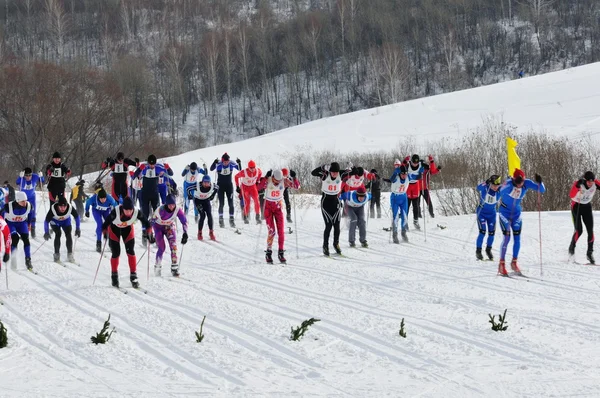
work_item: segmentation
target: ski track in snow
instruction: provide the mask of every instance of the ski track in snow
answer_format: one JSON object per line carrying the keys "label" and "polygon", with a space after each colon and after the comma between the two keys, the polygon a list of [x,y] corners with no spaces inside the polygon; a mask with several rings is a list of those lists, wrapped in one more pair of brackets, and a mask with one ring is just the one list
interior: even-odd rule
{"label": "ski track in snow", "polygon": [[[0,396],[80,396],[150,396],[213,395],[318,396],[519,396],[598,395],[600,387],[592,370],[599,364],[595,338],[600,332],[598,308],[599,269],[567,262],[565,244],[572,232],[568,212],[542,213],[544,276],[540,275],[537,214],[526,213],[520,261],[522,271],[533,279],[496,277],[497,261],[475,261],[474,253],[475,228],[469,237],[473,216],[426,218],[427,231],[409,231],[409,243],[391,244],[387,219],[369,219],[368,232],[369,248],[348,248],[346,219],[342,220],[340,241],[345,257],[324,258],[321,251],[322,221],[319,209],[297,209],[299,226],[292,224],[293,234],[286,234],[287,264],[266,265],[263,252],[267,233],[266,225],[240,224],[241,236],[229,228],[216,228],[218,242],[195,240],[196,226],[190,225],[190,241],[185,247],[180,279],[169,276],[169,266],[163,263],[163,277],[147,276],[148,257],[141,259],[137,273],[148,294],[130,288],[125,254],[121,257],[120,280],[128,295],[110,287],[109,252],[102,260],[96,283],[92,284],[99,256],[95,251],[94,222],[85,221],[74,253],[81,266],[67,263],[65,268],[50,261],[53,248],[48,242],[32,257],[38,276],[25,271],[20,249],[18,272],[9,271],[10,291],[0,290],[6,305],[0,307],[0,318],[8,328],[9,347],[0,351]],[[88,338],[100,330],[109,313],[116,331],[107,345],[94,346]],[[312,316],[320,319],[300,342],[289,342],[289,330]],[[487,314],[498,315],[507,308],[508,331],[500,333],[490,331]],[[194,334],[205,314],[204,343],[196,344]],[[405,318],[407,339],[397,336],[401,318]],[[153,246],[148,254],[152,271],[156,250]],[[32,241],[32,251],[44,242],[39,238]],[[139,243],[135,246],[139,258],[145,250]],[[448,225],[446,230],[435,228],[440,221]],[[493,247],[499,248],[499,235]],[[141,243],[139,226],[135,230]]]}

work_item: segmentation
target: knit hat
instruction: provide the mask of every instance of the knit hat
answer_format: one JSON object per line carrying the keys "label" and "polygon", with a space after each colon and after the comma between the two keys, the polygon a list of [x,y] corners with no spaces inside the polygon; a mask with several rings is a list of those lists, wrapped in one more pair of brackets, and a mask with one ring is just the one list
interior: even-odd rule
{"label": "knit hat", "polygon": [[153,165],[155,165],[157,161],[157,159],[155,155],[152,154],[148,156],[147,160],[148,164]]}
{"label": "knit hat", "polygon": [[196,162],[192,162],[190,165],[190,169],[192,170],[196,170],[197,168],[197,164]]}
{"label": "knit hat", "polygon": [[27,167],[24,170],[24,174],[27,175],[31,175],[33,172],[31,168]]}
{"label": "knit hat", "polygon": [[117,156],[116,157],[117,160],[122,160],[126,157],[125,156],[123,152],[118,152]]}
{"label": "knit hat", "polygon": [[364,171],[363,167],[358,167],[356,170],[356,174],[359,176],[363,176],[364,172]]}
{"label": "knit hat", "polygon": [[365,187],[361,186],[356,190],[357,195],[360,196],[364,196],[366,195],[366,191]]}
{"label": "knit hat", "polygon": [[176,200],[174,196],[171,194],[172,195],[168,195],[165,201],[166,206],[167,205],[176,204]]}
{"label": "knit hat", "polygon": [[100,189],[97,195],[98,198],[103,199],[101,198],[106,198],[107,196],[107,194],[105,190],[104,189]]}
{"label": "knit hat", "polygon": [[584,174],[584,179],[587,181],[591,181],[595,180],[595,176],[593,172],[591,171],[586,171]]}
{"label": "knit hat", "polygon": [[54,152],[54,155],[53,153],[52,158],[61,158],[61,156],[59,152]]}
{"label": "knit hat", "polygon": [[329,172],[339,172],[340,170],[340,166],[338,162],[332,162],[329,169]]}
{"label": "knit hat", "polygon": [[407,172],[407,170],[405,166],[403,165],[402,164],[399,168],[400,170],[400,174],[406,174]]}
{"label": "knit hat", "polygon": [[496,174],[489,176],[488,182],[494,185],[500,185],[501,181],[501,177],[498,175],[494,175]]}
{"label": "knit hat", "polygon": [[289,169],[287,168],[282,168],[282,173],[284,177],[288,177],[289,175]]}
{"label": "knit hat", "polygon": [[281,170],[279,169],[277,169],[273,171],[272,176],[275,180],[279,181],[283,180],[283,174]]}
{"label": "knit hat", "polygon": [[205,182],[211,183],[211,177],[209,175],[205,175],[202,179],[203,184]]}
{"label": "knit hat", "polygon": [[224,153],[221,159],[223,161],[228,161],[230,160],[230,156],[226,153]]}
{"label": "knit hat", "polygon": [[513,175],[513,179],[515,183],[519,184],[523,182],[525,178],[525,173],[521,170],[517,168],[514,172]]}
{"label": "knit hat", "polygon": [[397,158],[394,162],[394,166],[397,167],[403,164],[402,163],[399,159],[398,160]]}
{"label": "knit hat", "polygon": [[17,191],[16,193],[15,191],[15,201],[18,202],[27,201],[27,196],[25,192],[21,191]]}
{"label": "knit hat", "polygon": [[58,206],[66,206],[69,204],[64,196],[59,196],[57,202],[56,202]]}
{"label": "knit hat", "polygon": [[134,208],[134,204],[132,199],[128,196],[123,199],[123,201],[122,208],[125,210],[133,210]]}
{"label": "knit hat", "polygon": [[375,174],[377,173],[377,170],[373,168],[373,169],[370,170],[370,173]]}
{"label": "knit hat", "polygon": [[417,163],[421,160],[420,159],[418,154],[413,154],[411,158],[411,162],[413,163]]}
{"label": "knit hat", "polygon": [[248,168],[255,168],[256,166],[256,165],[255,161],[251,160],[248,163]]}

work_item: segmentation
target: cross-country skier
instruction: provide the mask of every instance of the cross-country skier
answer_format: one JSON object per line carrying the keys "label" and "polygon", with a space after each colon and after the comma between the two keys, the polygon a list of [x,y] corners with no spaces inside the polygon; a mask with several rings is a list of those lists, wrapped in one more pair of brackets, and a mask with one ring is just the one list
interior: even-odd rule
{"label": "cross-country skier", "polygon": [[322,193],[321,204],[321,209],[325,224],[323,247],[323,252],[325,256],[329,256],[329,238],[332,227],[334,231],[333,242],[333,247],[338,254],[342,253],[339,244],[340,225],[341,211],[342,207],[339,197],[342,185],[342,177],[340,174],[340,166],[336,161],[331,163],[318,167],[311,172],[312,175],[320,178],[322,183],[321,188]]}
{"label": "cross-country skier", "polygon": [[[0,245],[4,250],[2,261],[5,265],[10,260],[11,246],[10,228],[7,223],[1,215],[0,217]],[[0,272],[1,270],[1,262],[0,264]]]}
{"label": "cross-country skier", "polygon": [[143,180],[141,174],[134,178],[134,170],[129,172],[131,182],[130,183],[130,195],[133,199],[134,203],[136,203],[141,209],[142,205],[142,197],[141,192],[143,185]]}
{"label": "cross-country skier", "polygon": [[[289,189],[287,186],[284,191],[284,198],[286,210],[286,221],[289,223],[293,223],[293,221],[291,215],[291,202],[289,196]],[[295,179],[297,174],[295,171],[287,168],[283,168],[282,171],[284,178],[290,178]],[[262,202],[261,205],[262,207]]]}
{"label": "cross-country skier", "polygon": [[20,190],[26,193],[27,197],[27,201],[31,204],[32,208],[33,216],[32,221],[30,225],[30,233],[32,238],[36,238],[36,213],[37,209],[36,202],[36,188],[38,183],[43,184],[44,182],[43,173],[34,174],[31,168],[26,167],[19,173],[19,177],[16,179],[16,183],[20,188]]}
{"label": "cross-country skier", "polygon": [[46,173],[48,180],[47,188],[51,206],[57,200],[58,196],[64,196],[66,185],[66,180],[71,176],[71,169],[61,162],[61,156],[59,152],[55,152],[52,156],[52,162],[46,166]]}
{"label": "cross-country skier", "polygon": [[198,234],[197,236],[198,240],[203,240],[203,236],[202,232],[205,220],[207,220],[209,231],[209,238],[212,240],[216,240],[214,233],[214,229],[211,202],[217,194],[219,190],[218,185],[212,183],[209,175],[205,175],[202,180],[197,182],[196,187],[190,187],[188,190],[188,195],[193,198],[195,206],[199,213],[200,218],[198,224]]}
{"label": "cross-country skier", "polygon": [[521,206],[521,202],[526,193],[530,189],[543,193],[547,190],[546,189],[539,174],[535,174],[535,182],[525,178],[525,173],[519,169],[514,170],[513,177],[508,179],[500,189],[499,193],[501,204],[499,209],[500,213],[499,221],[504,237],[502,242],[500,259],[498,272],[504,276],[508,275],[505,266],[505,257],[512,229],[514,235],[513,252],[513,258],[511,264],[511,269],[519,275],[521,272],[517,263],[518,256],[520,248],[520,235],[522,227]]}
{"label": "cross-country skier", "polygon": [[[157,163],[156,156],[151,154],[147,159],[147,164],[140,164],[134,173],[134,178],[142,177],[142,190],[141,188],[142,201],[141,210],[144,215],[148,214],[151,215],[159,206],[159,193],[158,189],[159,177],[165,175],[166,171],[162,165]],[[143,245],[146,246],[146,239],[144,234],[142,240]],[[142,232],[146,230],[143,222]]]}
{"label": "cross-country skier", "polygon": [[233,188],[232,175],[233,170],[239,170],[239,165],[230,160],[230,156],[226,153],[224,153],[220,162],[216,158],[209,169],[212,171],[216,169],[218,177],[217,180],[217,184],[219,187],[218,195],[219,203],[218,211],[219,215],[219,226],[224,229],[223,208],[224,208],[225,194],[227,197],[229,212],[230,227],[235,228],[234,213]]}
{"label": "cross-country skier", "polygon": [[583,228],[582,223],[585,224],[588,237],[587,246],[587,251],[586,255],[588,260],[591,264],[595,264],[595,260],[593,256],[593,251],[594,237],[593,226],[594,222],[593,217],[592,201],[597,188],[600,188],[600,182],[592,171],[586,171],[581,179],[579,179],[573,183],[570,193],[571,203],[571,209],[575,230],[568,250],[570,255],[574,256],[576,244],[583,232]]}
{"label": "cross-country skier", "polygon": [[127,182],[129,165],[137,167],[139,164],[139,159],[132,160],[128,158],[126,158],[123,152],[119,152],[115,159],[107,158],[102,164],[102,169],[110,169],[112,173],[112,189],[111,194],[114,199],[118,202],[122,201],[123,198],[129,195]]}
{"label": "cross-country skier", "polygon": [[[190,206],[191,198],[187,194],[189,187],[195,187],[198,181],[201,181],[202,175],[207,175],[208,171],[205,164],[202,168],[198,168],[197,162],[192,162],[186,166],[182,173],[182,177],[184,177],[183,189],[184,205],[184,210],[186,217]],[[195,222],[197,222],[199,217],[197,209],[194,206]]]}
{"label": "cross-country skier", "polygon": [[377,209],[377,218],[381,218],[381,179],[376,169],[371,169],[370,172],[373,178],[365,183],[365,188],[371,192],[372,198],[370,202],[370,218],[375,218],[375,205]]}
{"label": "cross-country skier", "polygon": [[427,167],[424,167],[423,175],[421,182],[421,193],[424,198],[428,208],[431,219],[435,217],[433,205],[431,199],[429,187],[431,176],[438,174],[441,170],[442,166],[438,165],[435,161],[432,155],[428,155],[428,162]]}
{"label": "cross-country skier", "polygon": [[99,254],[102,248],[101,243],[103,228],[103,224],[110,214],[110,213],[118,204],[113,197],[108,195],[104,189],[100,189],[98,193],[87,199],[85,206],[85,214],[86,218],[90,218],[90,207],[92,210],[92,214],[96,224],[96,250]]}
{"label": "cross-country skier", "polygon": [[139,220],[142,224],[144,228],[143,237],[153,243],[154,238],[150,224],[143,212],[135,208],[133,201],[130,197],[125,197],[122,204],[113,209],[103,225],[103,231],[108,231],[109,245],[112,253],[111,260],[111,274],[112,286],[119,287],[119,277],[118,272],[120,252],[121,254],[120,240],[123,240],[128,259],[128,263],[130,271],[130,280],[133,287],[138,289],[139,283],[137,276],[136,267],[137,262],[135,252],[135,237],[134,226],[135,222]]}
{"label": "cross-country skier", "polygon": [[476,214],[479,232],[476,242],[476,258],[483,261],[482,246],[486,231],[488,235],[486,247],[486,254],[489,260],[493,260],[492,247],[495,233],[497,217],[497,204],[499,196],[499,190],[502,178],[498,175],[492,175],[484,182],[480,183],[477,187],[480,199]]}
{"label": "cross-country skier", "polygon": [[281,263],[285,263],[284,250],[285,237],[283,212],[282,208],[284,204],[283,195],[286,187],[294,189],[298,189],[300,185],[296,178],[284,178],[282,171],[279,168],[273,171],[269,170],[264,177],[260,179],[259,187],[265,189],[265,218],[268,230],[266,256],[266,263],[272,263],[272,247],[275,235],[276,233],[278,237],[278,258]]}
{"label": "cross-country skier", "polygon": [[183,231],[181,242],[182,246],[186,244],[188,240],[187,226],[187,219],[182,209],[177,206],[175,196],[169,194],[166,199],[166,203],[156,210],[150,219],[157,245],[156,262],[154,269],[155,271],[155,276],[161,276],[162,258],[166,248],[164,239],[166,238],[168,242],[171,255],[171,274],[175,277],[179,277],[179,265],[177,255],[177,231],[176,220],[178,217],[182,225]]}
{"label": "cross-country skier", "polygon": [[70,199],[70,203],[75,202],[76,209],[81,218],[82,214],[83,216],[84,210],[84,201],[90,197],[84,193],[84,188],[85,180],[79,180],[71,191]]}
{"label": "cross-country skier", "polygon": [[261,179],[262,175],[261,169],[256,167],[256,164],[253,160],[249,160],[247,168],[237,173],[235,177],[236,192],[242,194],[244,202],[243,215],[244,223],[249,224],[250,201],[251,199],[254,204],[255,219],[257,224],[261,224],[261,215],[260,204],[258,195],[257,182]]}
{"label": "cross-country skier", "polygon": [[76,227],[75,236],[79,238],[81,236],[80,225],[80,217],[76,210],[68,203],[64,196],[60,196],[56,202],[50,208],[45,218],[44,225],[44,238],[47,242],[51,238],[49,229],[50,225],[55,235],[54,242],[54,253],[53,258],[54,262],[60,262],[61,230],[65,233],[67,252],[67,261],[74,263],[75,261],[73,252],[72,227],[71,216],[75,218]]}
{"label": "cross-country skier", "polygon": [[409,210],[412,204],[413,208],[413,224],[416,229],[420,229],[420,225],[418,219],[421,213],[420,204],[420,200],[422,177],[425,171],[429,166],[422,162],[418,154],[413,154],[405,165],[410,183],[407,194],[409,202],[408,203]]}
{"label": "cross-country skier", "polygon": [[4,181],[3,185],[4,189],[8,192],[8,201],[13,201],[15,198],[15,190],[13,186],[8,182],[10,181]]}
{"label": "cross-country skier", "polygon": [[174,173],[168,163],[160,163],[164,170],[165,171],[158,174],[158,185],[157,185],[160,198],[161,204],[165,204],[167,195],[172,193],[176,193],[177,186],[174,180],[170,177],[174,175]]}
{"label": "cross-country skier", "polygon": [[341,194],[340,199],[344,200],[346,204],[348,213],[350,220],[349,231],[349,243],[350,247],[356,247],[355,236],[357,225],[359,230],[359,241],[362,247],[369,247],[366,238],[366,224],[364,207],[371,199],[371,193],[367,194],[366,190],[364,186],[360,186],[355,190],[349,190]]}
{"label": "cross-country skier", "polygon": [[397,244],[399,243],[398,234],[398,219],[400,219],[401,225],[401,235],[404,242],[409,241],[406,233],[408,229],[407,225],[408,213],[408,201],[407,192],[410,186],[410,181],[407,172],[406,167],[400,160],[396,159],[394,166],[395,168],[393,173],[389,179],[384,178],[383,181],[391,183],[391,188],[390,203],[392,210],[392,230],[393,242]]}
{"label": "cross-country skier", "polygon": [[4,205],[2,215],[6,221],[10,229],[11,235],[11,268],[16,271],[17,265],[17,261],[14,252],[17,248],[20,239],[23,241],[26,266],[28,270],[32,270],[29,235],[29,226],[34,216],[31,204],[27,201],[27,197],[25,193],[18,190],[15,194],[15,200]]}

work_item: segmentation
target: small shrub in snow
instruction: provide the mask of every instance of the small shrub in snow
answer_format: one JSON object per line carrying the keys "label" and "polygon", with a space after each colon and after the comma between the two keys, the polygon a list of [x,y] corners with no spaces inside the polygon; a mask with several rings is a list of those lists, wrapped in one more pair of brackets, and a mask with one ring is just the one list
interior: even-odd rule
{"label": "small shrub in snow", "polygon": [[320,321],[320,319],[311,318],[308,320],[303,321],[301,325],[295,329],[292,326],[291,330],[291,334],[290,339],[294,341],[297,341],[304,336],[305,332],[309,329],[307,328],[311,326],[315,323]]}
{"label": "small shrub in snow", "polygon": [[113,328],[109,333],[108,330],[110,326],[110,313],[108,317],[108,318],[104,323],[102,330],[94,336],[91,337],[91,341],[96,345],[100,344],[104,344],[108,342],[112,334],[115,330],[114,326]]}
{"label": "small shrub in snow", "polygon": [[490,320],[488,322],[492,324],[492,330],[495,331],[506,331],[508,327],[506,323],[506,318],[505,320],[507,310],[506,308],[503,315],[499,315],[499,321],[500,322],[496,323],[495,318],[496,317],[489,314]]}
{"label": "small shrub in snow", "polygon": [[405,324],[404,322],[404,318],[402,318],[400,326],[399,335],[400,336],[404,338],[408,337],[407,336],[406,332],[404,328]]}
{"label": "small shrub in snow", "polygon": [[195,331],[196,338],[196,342],[199,343],[201,343],[205,337],[203,333],[203,326],[206,316],[204,316],[202,321],[201,324],[200,329],[199,331]]}
{"label": "small shrub in snow", "polygon": [[8,343],[7,334],[7,330],[2,322],[0,320],[0,348],[4,348],[6,347]]}

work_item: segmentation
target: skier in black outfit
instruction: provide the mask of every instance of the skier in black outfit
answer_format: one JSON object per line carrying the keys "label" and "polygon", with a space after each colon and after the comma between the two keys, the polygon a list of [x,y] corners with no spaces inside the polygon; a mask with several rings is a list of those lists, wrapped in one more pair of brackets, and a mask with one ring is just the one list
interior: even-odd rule
{"label": "skier in black outfit", "polygon": [[342,175],[340,175],[340,168],[339,163],[334,162],[329,165],[325,165],[318,167],[311,172],[312,176],[320,177],[322,182],[321,191],[322,191],[321,208],[325,224],[323,247],[323,252],[325,256],[329,256],[329,238],[332,227],[334,231],[333,244],[335,250],[338,254],[342,253],[339,245],[340,225],[340,221],[342,210],[342,206],[339,197],[342,185]]}
{"label": "skier in black outfit", "polygon": [[[157,159],[155,155],[152,154],[147,157],[147,165],[142,163],[134,173],[133,178],[142,177],[143,185],[141,190],[142,204],[141,208],[143,215],[148,214],[152,215],[159,206],[158,178],[162,175],[166,174],[166,169],[161,164],[157,164]],[[142,242],[145,246],[147,242],[143,235]],[[145,231],[145,227],[143,223],[143,232]]]}
{"label": "skier in black outfit", "polygon": [[52,157],[52,162],[46,166],[46,174],[48,178],[47,190],[49,195],[50,205],[54,204],[59,196],[64,196],[66,185],[66,180],[70,177],[71,169],[61,162],[61,156],[59,152],[55,152]]}
{"label": "skier in black outfit", "polygon": [[587,254],[587,258],[590,263],[595,264],[595,260],[593,256],[593,246],[594,242],[592,201],[596,190],[600,188],[600,180],[597,180],[593,172],[587,171],[582,178],[573,183],[570,193],[572,218],[575,225],[575,231],[572,237],[571,243],[568,250],[570,255],[574,255],[576,243],[583,233],[583,228],[582,221],[585,225],[588,237]]}
{"label": "skier in black outfit", "polygon": [[365,184],[365,188],[369,190],[372,194],[372,198],[370,202],[370,218],[375,218],[375,204],[377,208],[377,218],[381,218],[381,206],[380,202],[381,198],[381,179],[378,174],[376,169],[371,169],[370,172],[375,178],[367,181]]}
{"label": "skier in black outfit", "polygon": [[218,208],[219,218],[219,227],[224,228],[223,210],[224,206],[225,195],[227,195],[227,202],[228,200],[230,226],[235,229],[234,214],[234,204],[233,195],[234,189],[232,179],[232,173],[234,169],[240,171],[238,164],[230,160],[230,156],[226,153],[224,153],[220,163],[218,159],[215,159],[210,168],[210,172],[216,169],[218,175],[217,184],[219,186],[218,195],[219,204]]}
{"label": "skier in black outfit", "polygon": [[129,195],[127,183],[128,175],[128,166],[139,166],[139,160],[137,157],[135,161],[125,157],[124,152],[118,152],[116,159],[108,158],[102,163],[102,169],[109,168],[112,172],[112,190],[111,194],[116,201],[118,202]]}

